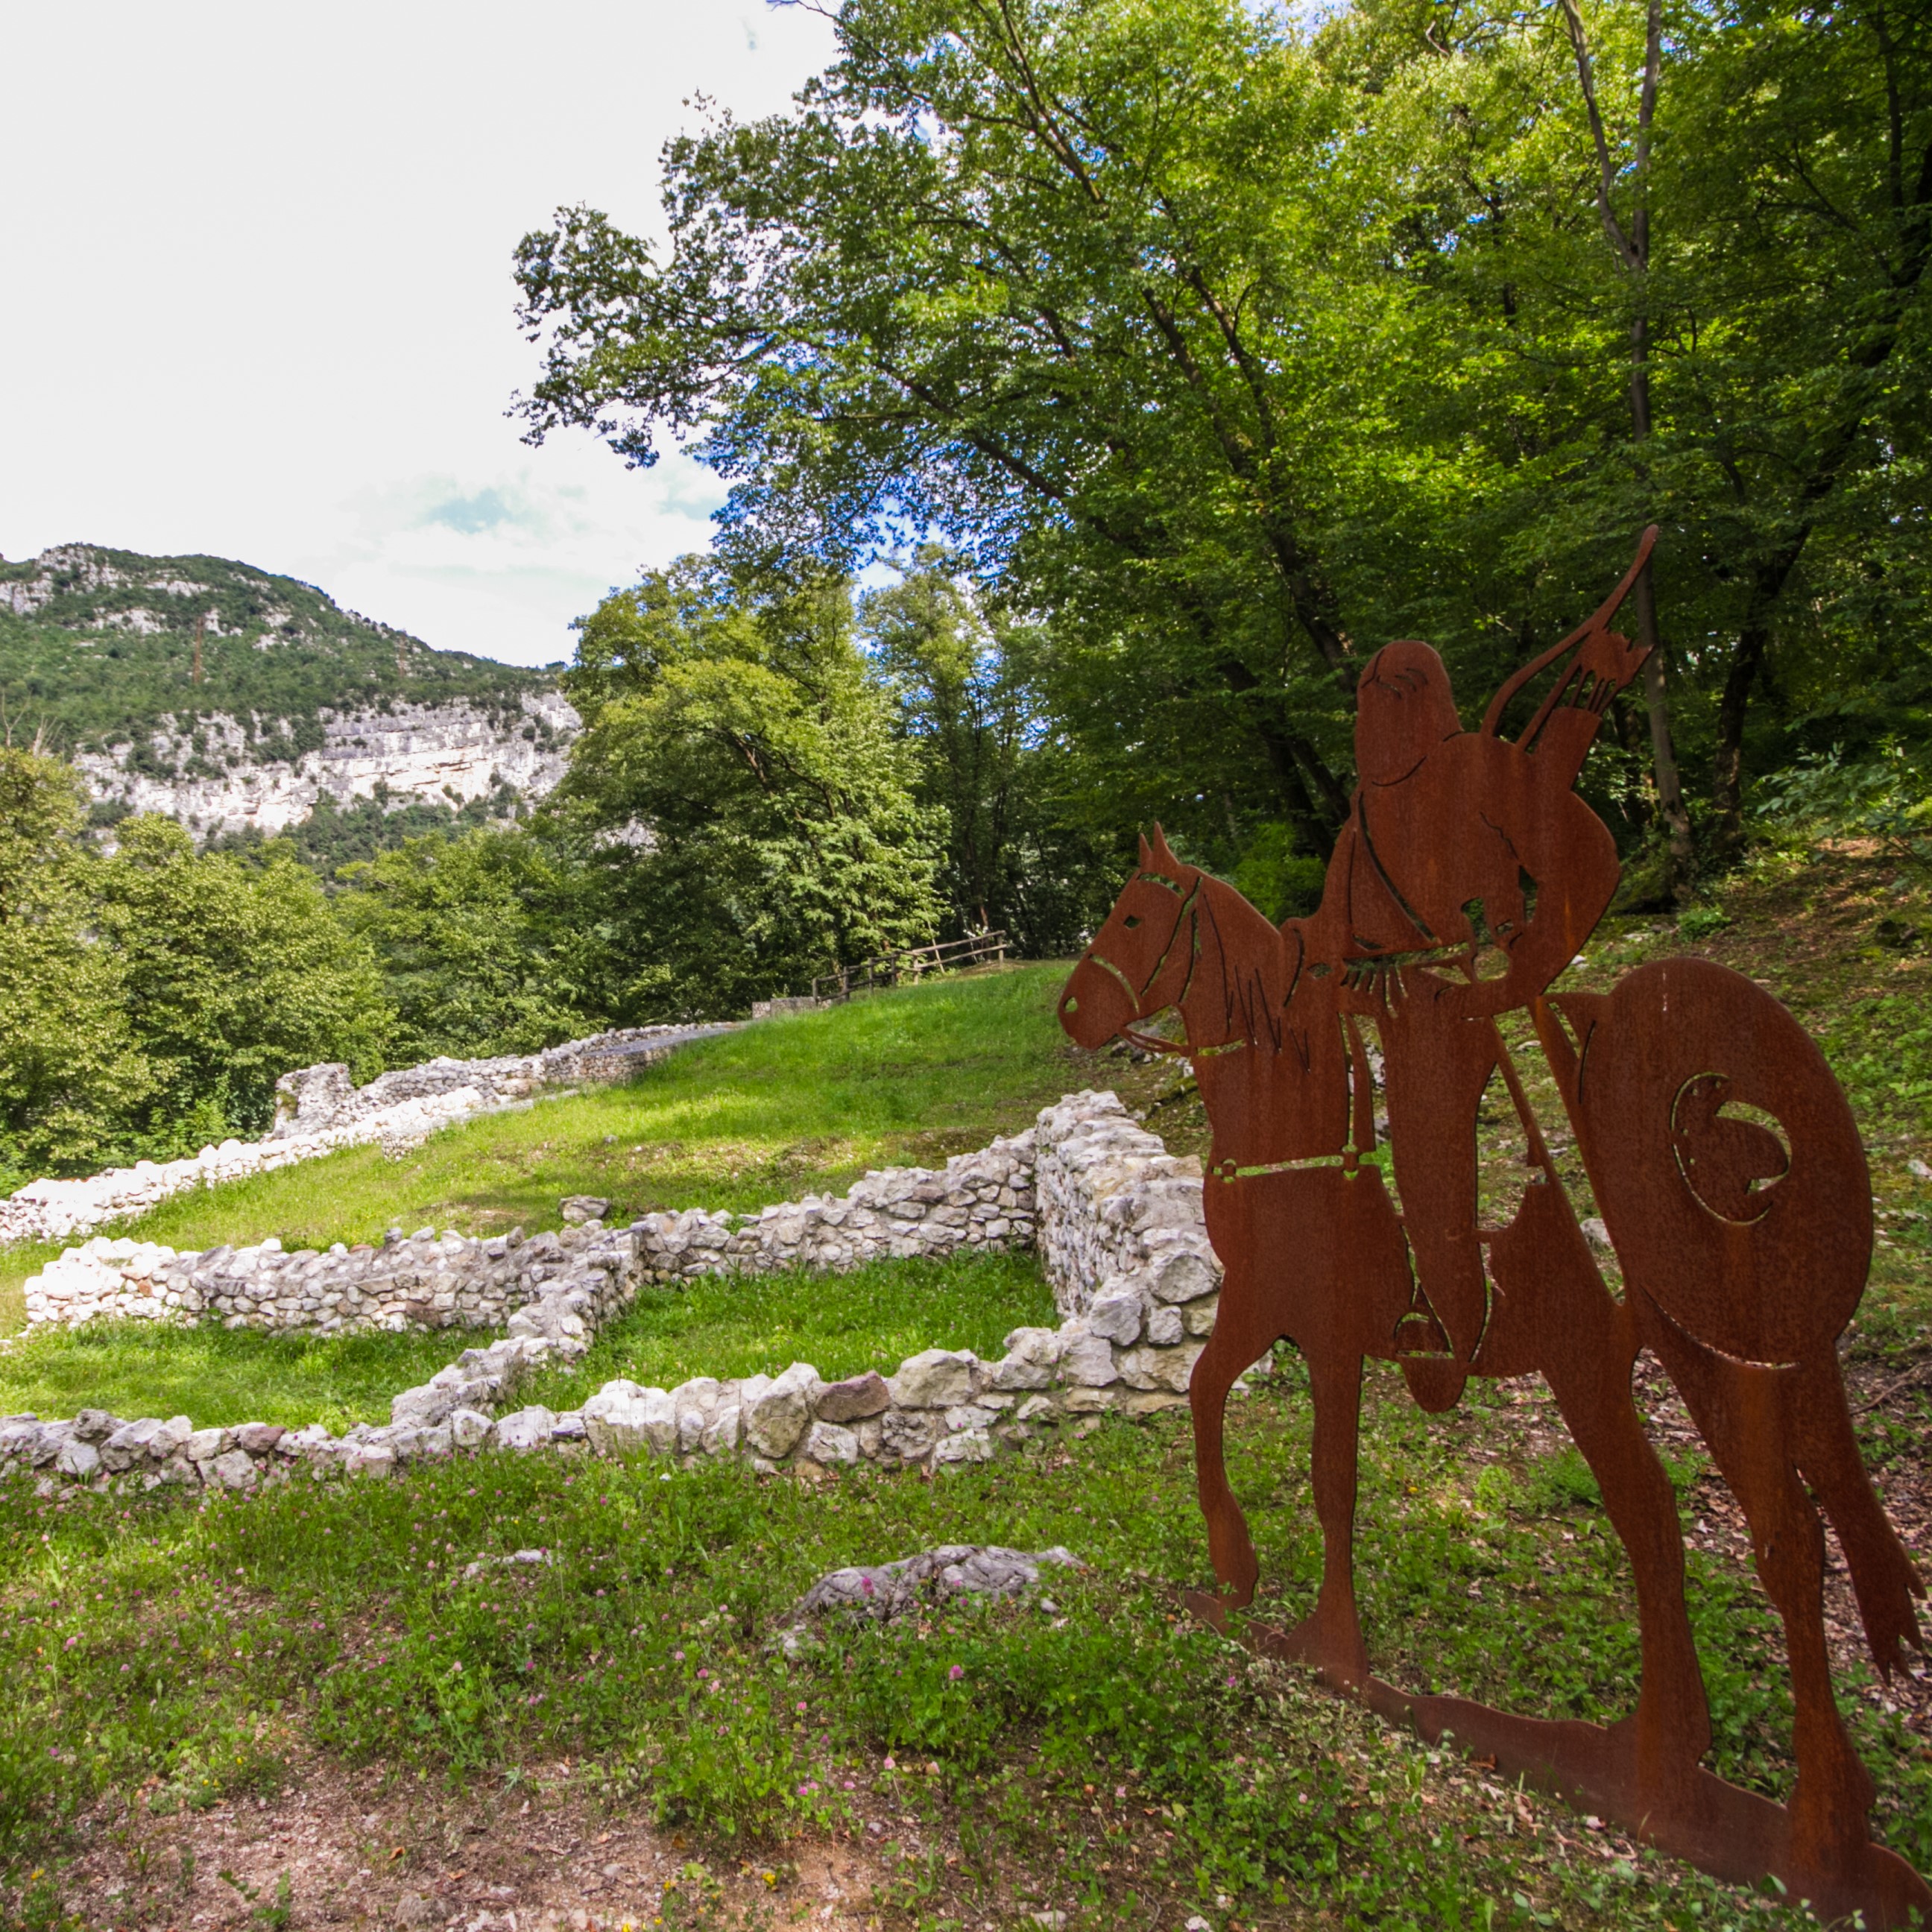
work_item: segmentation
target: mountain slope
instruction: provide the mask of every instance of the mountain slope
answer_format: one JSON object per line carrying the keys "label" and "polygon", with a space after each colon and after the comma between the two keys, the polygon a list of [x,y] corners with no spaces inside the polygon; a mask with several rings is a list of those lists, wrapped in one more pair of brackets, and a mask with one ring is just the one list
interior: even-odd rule
{"label": "mountain slope", "polygon": [[344,610],[316,587],[227,560],[204,556],[158,558],[92,545],[68,544],[22,563],[0,561],[0,696],[16,742],[38,734],[86,775],[103,824],[133,811],[166,812],[204,836],[278,832],[303,821],[320,801],[386,818],[402,812],[420,830],[424,808],[502,814],[556,784],[578,722],[550,672],[525,670],[460,652],[434,650],[409,634]]}

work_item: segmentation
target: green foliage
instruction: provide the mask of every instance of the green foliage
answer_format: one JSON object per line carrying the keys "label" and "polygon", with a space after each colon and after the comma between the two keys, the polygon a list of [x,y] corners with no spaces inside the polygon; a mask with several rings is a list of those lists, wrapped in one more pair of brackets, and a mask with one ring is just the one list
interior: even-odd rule
{"label": "green foliage", "polygon": [[81,821],[80,787],[61,764],[9,747],[0,749],[0,1186],[10,1190],[38,1173],[94,1166],[124,1140],[129,1122],[154,1088],[131,1025],[123,962],[88,930],[92,868],[75,837]]}
{"label": "green foliage", "polygon": [[[935,533],[969,553],[988,607],[1043,614],[1039,682],[1082,812],[1111,839],[1155,816],[1227,868],[1264,825],[1289,824],[1301,852],[1324,851],[1346,790],[1353,682],[1369,648],[1388,635],[1431,635],[1448,655],[1466,711],[1594,607],[1649,520],[1664,526],[1655,578],[1676,724],[1690,783],[1708,787],[1718,846],[1732,837],[1744,784],[1802,751],[1898,732],[1922,764],[1928,724],[1926,274],[1932,258],[1932,28],[1922,11],[1727,4],[1664,18],[1654,122],[1639,136],[1644,12],[1589,4],[1579,14],[1604,124],[1600,159],[1570,38],[1548,13],[1369,0],[1321,20],[1222,0],[1036,0],[991,10],[935,0],[844,0],[833,61],[787,111],[746,124],[716,114],[664,151],[665,247],[578,207],[521,246],[525,315],[548,358],[525,408],[534,432],[591,426],[638,462],[682,437],[730,484],[723,541],[749,568],[832,571]],[[1616,706],[1588,784],[1630,844],[1649,827],[1648,734],[1628,701]]]}
{"label": "green foliage", "polygon": [[1801,758],[1790,766],[1767,776],[1760,822],[1786,840],[1874,839],[1889,858],[1922,870],[1932,869],[1932,795],[1922,763],[1912,757],[1895,737],[1878,740],[1865,758],[1849,759],[1840,746]]}
{"label": "green foliage", "polygon": [[1059,794],[1068,775],[1051,732],[1051,714],[1040,680],[1043,638],[1040,627],[1017,622],[979,596],[961,558],[929,546],[902,569],[902,582],[863,596],[858,618],[870,655],[888,685],[902,731],[916,760],[918,795],[948,830],[940,886],[948,903],[947,936],[998,928],[1009,932],[1019,950],[1038,956],[1077,951],[1082,932],[1099,925],[1119,883],[1117,827],[1096,832]]}
{"label": "green foliage", "polygon": [[[1624,1868],[1576,1856],[1574,1820],[1507,1787],[1177,1615],[1172,1583],[1204,1564],[1180,1418],[1136,1426],[1108,1423],[1077,1448],[931,1483],[862,1469],[815,1486],[762,1481],[739,1469],[497,1456],[422,1468],[384,1486],[302,1485],[186,1509],[170,1501],[85,1496],[57,1508],[16,1484],[0,1499],[1,1657],[13,1694],[0,1712],[0,1870],[19,1888],[80,1808],[150,1780],[156,1809],[274,1789],[304,1750],[472,1781],[514,1777],[531,1798],[640,1807],[696,1835],[700,1853],[880,1826],[877,1905],[982,1909],[994,1880],[1094,1926],[1154,1905],[1166,1923],[1200,1909],[1356,1925],[1780,1926],[1803,1920],[1646,1854]],[[1623,1712],[1634,1634],[1615,1541],[1588,1506],[1498,1522],[1468,1510],[1464,1445],[1371,1385],[1360,1505],[1370,1641],[1406,1682],[1419,1682],[1418,1647],[1461,1692],[1599,1720]],[[1088,1567],[1051,1573],[1048,1603],[958,1604],[884,1630],[826,1624],[820,1645],[788,1659],[769,1643],[803,1588],[826,1569],[958,1541],[1072,1547]],[[1715,1769],[1775,1790],[1786,1783],[1766,1610],[1698,1556],[1693,1564],[1715,1610],[1697,1630],[1718,1691]],[[1268,1574],[1288,1579],[1270,1618],[1297,1613],[1313,1591],[1305,1396],[1294,1387],[1252,1396],[1235,1417],[1236,1479],[1257,1499]],[[1914,1743],[1854,1700],[1848,1717],[1879,1770],[1887,1834],[1910,1830]],[[697,1858],[678,1876],[702,1908],[716,1886]],[[550,1553],[546,1565],[506,1566],[487,1560],[530,1546]],[[914,1857],[908,1820],[948,1858]]]}
{"label": "green foliage", "polygon": [[631,974],[622,994],[626,1011],[655,1018],[742,1010],[752,998],[797,990],[814,974],[932,937],[941,911],[934,886],[938,826],[915,802],[886,697],[854,645],[850,596],[842,584],[818,582],[782,596],[748,591],[710,560],[692,556],[607,599],[584,623],[566,688],[586,721],[565,788],[567,799],[602,838],[611,909]]}
{"label": "green foliage", "polygon": [[[529,809],[507,784],[460,806],[412,796],[400,802],[386,784],[379,780],[373,794],[340,806],[328,793],[320,794],[307,817],[289,826],[278,837],[330,888],[344,866],[376,858],[412,840],[432,836],[455,836],[525,816]],[[205,850],[255,853],[268,841],[253,826],[208,841]],[[111,805],[95,806],[96,823],[116,823],[127,814]]]}
{"label": "green foliage", "polygon": [[260,1133],[273,1120],[274,1083],[283,1072],[321,1060],[344,1060],[364,1079],[381,1066],[392,1022],[370,949],[334,917],[317,881],[284,845],[267,845],[258,864],[234,855],[197,854],[187,832],[172,820],[142,816],[120,825],[116,856],[98,866],[94,924],[121,965],[130,1025],[153,1083],[141,1116],[142,1138],[156,1148],[176,1150],[232,1133]]}
{"label": "green foliage", "polygon": [[342,925],[374,953],[397,1020],[388,1046],[390,1064],[408,1066],[444,1054],[464,1057],[531,1052],[599,1028],[596,997],[597,935],[585,915],[583,868],[520,830],[477,829],[457,839],[428,835],[343,868],[334,910]]}
{"label": "green foliage", "polygon": [[315,878],[283,847],[265,846],[256,859],[196,854],[188,834],[172,821],[146,817],[122,820],[116,856],[102,860],[82,842],[80,790],[71,772],[53,760],[0,749],[0,1175],[16,1186],[35,1173],[86,1171],[138,1154],[170,1156],[232,1134],[260,1132],[272,1118],[274,1083],[284,1070],[322,1059],[347,1059],[366,1076],[378,1066],[391,1018],[368,948],[333,919]]}

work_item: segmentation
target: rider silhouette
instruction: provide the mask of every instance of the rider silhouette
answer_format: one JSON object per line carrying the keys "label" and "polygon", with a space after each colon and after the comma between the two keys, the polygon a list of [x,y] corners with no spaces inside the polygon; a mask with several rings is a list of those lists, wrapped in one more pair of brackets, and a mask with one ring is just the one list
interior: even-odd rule
{"label": "rider silhouette", "polygon": [[[1496,1016],[1538,998],[1572,958],[1610,902],[1620,873],[1610,832],[1572,788],[1609,700],[1634,676],[1644,654],[1606,628],[1630,578],[1588,626],[1510,681],[1477,730],[1463,729],[1443,662],[1426,644],[1399,641],[1378,652],[1360,677],[1355,739],[1358,787],[1328,869],[1319,911],[1298,926],[1307,958],[1330,963],[1339,1010],[1374,1018],[1382,1034],[1389,1136],[1404,1223],[1418,1276],[1419,1303],[1397,1338],[1412,1389],[1425,1407],[1447,1408],[1457,1399],[1487,1321],[1490,1298],[1478,1218],[1477,1112],[1502,1051]],[[1528,677],[1581,642],[1580,655],[1516,742],[1495,730],[1506,702]]]}

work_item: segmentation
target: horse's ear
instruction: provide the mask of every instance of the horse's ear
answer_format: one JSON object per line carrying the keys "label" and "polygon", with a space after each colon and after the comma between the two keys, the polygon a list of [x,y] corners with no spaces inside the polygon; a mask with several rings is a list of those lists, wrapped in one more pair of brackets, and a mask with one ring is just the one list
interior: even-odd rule
{"label": "horse's ear", "polygon": [[[1150,850],[1153,867],[1169,878],[1178,877],[1180,864],[1169,849],[1160,824],[1156,821],[1154,827]],[[1143,838],[1144,853],[1149,850],[1148,842]]]}
{"label": "horse's ear", "polygon": [[1153,869],[1154,862],[1153,850],[1146,836],[1143,834],[1138,838],[1139,868],[1144,872]]}

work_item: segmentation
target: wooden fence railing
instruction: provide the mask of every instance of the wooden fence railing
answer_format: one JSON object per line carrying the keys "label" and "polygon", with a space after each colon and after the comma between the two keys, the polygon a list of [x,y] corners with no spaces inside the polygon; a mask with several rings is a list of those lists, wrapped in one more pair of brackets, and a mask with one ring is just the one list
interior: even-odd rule
{"label": "wooden fence railing", "polygon": [[1004,961],[1008,950],[1008,936],[1004,930],[972,934],[963,939],[893,952],[814,978],[812,995],[816,1000],[844,1000],[857,993],[896,985],[909,978],[916,981],[928,972],[941,972],[970,965]]}

